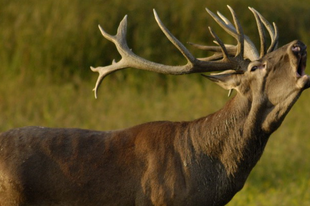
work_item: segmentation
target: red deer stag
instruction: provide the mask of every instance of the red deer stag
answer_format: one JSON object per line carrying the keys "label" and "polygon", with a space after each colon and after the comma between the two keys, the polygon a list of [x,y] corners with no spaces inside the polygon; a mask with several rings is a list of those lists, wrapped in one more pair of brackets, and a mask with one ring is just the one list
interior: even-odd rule
{"label": "red deer stag", "polygon": [[[188,122],[172,122],[166,121],[152,122],[117,131],[95,131],[76,129],[29,127],[15,129],[2,133],[0,137],[0,205],[125,205],[225,205],[243,186],[249,174],[261,156],[269,137],[279,126],[304,89],[310,86],[309,76],[304,73],[306,62],[306,47],[301,41],[294,41],[276,50],[278,35],[276,26],[271,24],[254,9],[250,8],[256,20],[261,43],[259,53],[249,38],[245,36],[233,10],[230,8],[234,24],[219,13],[215,15],[211,11],[206,10],[220,26],[237,40],[237,45],[226,45],[211,31],[217,46],[194,45],[199,48],[214,52],[211,57],[197,59],[167,30],[154,11],[155,17],[162,31],[187,59],[188,63],[182,66],[168,66],[148,61],[134,54],[126,42],[127,16],[122,20],[115,36],[110,35],[100,28],[104,37],[115,44],[121,56],[121,60],[105,67],[91,68],[100,73],[95,88],[95,93],[103,78],[108,74],[117,70],[130,67],[168,74],[183,74],[215,71],[219,73],[207,75],[207,78],[228,90],[236,89],[237,93],[222,109],[205,117]],[[266,46],[265,29],[271,36],[270,47]]]}

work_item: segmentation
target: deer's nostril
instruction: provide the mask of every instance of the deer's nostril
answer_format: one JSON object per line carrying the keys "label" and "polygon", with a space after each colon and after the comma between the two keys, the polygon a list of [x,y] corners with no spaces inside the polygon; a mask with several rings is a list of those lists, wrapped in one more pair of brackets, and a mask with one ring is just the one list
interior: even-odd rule
{"label": "deer's nostril", "polygon": [[295,52],[299,52],[301,49],[299,45],[296,44],[292,46],[292,51]]}

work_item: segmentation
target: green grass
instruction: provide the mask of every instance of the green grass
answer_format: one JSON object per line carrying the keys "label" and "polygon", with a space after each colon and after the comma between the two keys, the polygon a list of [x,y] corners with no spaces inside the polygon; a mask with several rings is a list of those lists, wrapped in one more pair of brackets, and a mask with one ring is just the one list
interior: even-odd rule
{"label": "green grass", "polygon": [[[92,89],[98,75],[91,72],[89,67],[109,64],[113,58],[119,58],[113,45],[105,40],[101,36],[97,27],[99,23],[110,33],[115,33],[118,23],[128,13],[128,40],[135,52],[149,59],[168,64],[183,63],[183,59],[164,37],[156,25],[151,12],[152,8],[156,8],[163,21],[182,42],[190,41],[207,44],[213,41],[207,33],[207,26],[211,25],[220,36],[225,39],[222,31],[215,26],[204,10],[206,6],[213,10],[219,10],[226,15],[229,15],[224,5],[229,4],[235,8],[244,27],[251,37],[256,33],[253,17],[246,6],[253,6],[269,19],[276,22],[280,31],[280,43],[284,44],[297,38],[309,44],[309,35],[310,6],[307,1],[278,0],[263,4],[259,0],[251,1],[251,5],[245,0],[213,2],[198,0],[189,4],[188,1],[172,1],[165,4],[161,1],[151,1],[147,4],[142,0],[109,0],[105,1],[59,0],[48,0],[44,1],[34,0],[23,1],[15,0],[0,0],[0,78],[1,82],[0,93],[0,132],[13,128],[31,125],[38,125],[52,127],[75,127],[102,130],[120,129],[148,121],[165,120],[191,120],[208,114],[221,108],[227,100],[227,92],[217,87],[199,75],[179,76],[167,76],[138,71],[131,69],[113,74],[105,79],[98,93],[98,100],[94,99]],[[294,205],[310,205],[310,132],[309,123],[310,109],[308,102],[310,91],[305,91],[285,120],[279,130],[272,135],[262,158],[252,172],[244,188],[228,205],[266,206],[273,205],[289,206]],[[206,55],[198,51],[193,50],[196,55]]]}

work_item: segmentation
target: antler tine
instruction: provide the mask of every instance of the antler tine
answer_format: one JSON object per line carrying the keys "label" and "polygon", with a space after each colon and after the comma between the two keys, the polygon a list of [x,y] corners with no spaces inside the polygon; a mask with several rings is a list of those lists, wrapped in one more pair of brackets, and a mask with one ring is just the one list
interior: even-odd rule
{"label": "antler tine", "polygon": [[[197,44],[189,42],[187,43],[199,49],[209,51],[215,53],[211,56],[202,58],[198,58],[199,60],[206,61],[211,61],[218,60],[222,58],[223,58],[223,51],[221,46],[209,46]],[[237,50],[235,45],[225,44],[224,45],[226,49],[228,54],[235,54]],[[214,43],[218,44],[215,40]]]}
{"label": "antler tine", "polygon": [[278,40],[279,36],[278,35],[278,31],[277,27],[275,23],[274,22],[272,26],[258,11],[251,7],[248,8],[253,12],[253,13],[256,19],[256,15],[258,16],[260,21],[263,23],[269,34],[271,39],[271,43],[268,49],[265,54],[268,53],[269,53],[277,48],[278,44]]}
{"label": "antler tine", "polygon": [[243,30],[234,10],[228,5],[227,6],[229,9],[232,15],[236,29],[238,36],[238,41],[236,57],[240,57],[243,61],[244,47],[244,35]]}
{"label": "antler tine", "polygon": [[[198,44],[190,42],[187,43],[199,49],[213,52],[221,52],[221,48],[218,46],[210,46]],[[224,44],[228,52],[228,54],[231,54],[236,52],[236,48],[235,48],[236,46],[228,44]],[[217,42],[215,41],[213,42],[217,44]]]}
{"label": "antler tine", "polygon": [[217,10],[217,15],[225,22],[226,26],[228,26],[231,30],[236,32],[236,31],[233,25],[230,21],[229,19],[228,19],[218,11]]}
{"label": "antler tine", "polygon": [[153,11],[155,19],[159,26],[162,31],[169,40],[182,54],[189,62],[194,62],[195,60],[195,58],[181,42],[176,38],[174,36],[163,24],[158,15],[155,9],[153,9]]}
{"label": "antler tine", "polygon": [[260,58],[264,56],[265,55],[267,51],[266,44],[266,36],[265,32],[263,28],[263,24],[261,19],[257,13],[252,7],[248,7],[249,9],[253,14],[255,18],[257,26],[260,39]]}
{"label": "antler tine", "polygon": [[268,52],[275,51],[273,50],[277,49],[279,41],[278,43],[279,36],[278,33],[278,29],[275,23],[273,21],[274,34],[274,38],[273,38],[274,40],[267,51]]}
{"label": "antler tine", "polygon": [[211,34],[216,41],[220,46],[223,56],[223,61],[229,60],[228,59],[228,53],[226,48],[224,44],[218,36],[212,31],[211,27],[209,27],[209,30]]}

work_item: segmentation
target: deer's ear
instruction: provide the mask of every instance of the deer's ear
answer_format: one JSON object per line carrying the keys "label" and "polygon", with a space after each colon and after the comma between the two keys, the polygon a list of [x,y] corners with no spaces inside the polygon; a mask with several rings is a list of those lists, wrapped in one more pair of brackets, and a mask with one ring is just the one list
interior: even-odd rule
{"label": "deer's ear", "polygon": [[240,73],[233,72],[225,72],[221,73],[208,75],[205,75],[201,74],[205,77],[214,82],[223,88],[227,90],[235,89],[240,83]]}

